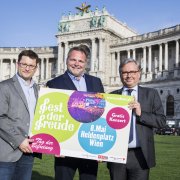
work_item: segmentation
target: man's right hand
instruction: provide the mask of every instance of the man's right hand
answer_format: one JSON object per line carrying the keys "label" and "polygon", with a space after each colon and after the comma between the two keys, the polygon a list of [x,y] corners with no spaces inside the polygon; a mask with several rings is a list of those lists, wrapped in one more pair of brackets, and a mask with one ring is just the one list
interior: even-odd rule
{"label": "man's right hand", "polygon": [[27,139],[27,138],[20,144],[19,149],[24,153],[33,153],[33,152],[29,144],[33,142],[33,140],[31,139]]}

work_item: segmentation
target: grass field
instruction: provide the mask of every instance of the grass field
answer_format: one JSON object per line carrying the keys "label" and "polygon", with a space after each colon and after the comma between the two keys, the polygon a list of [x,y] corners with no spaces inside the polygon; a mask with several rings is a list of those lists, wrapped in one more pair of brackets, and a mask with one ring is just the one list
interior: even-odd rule
{"label": "grass field", "polygon": [[[157,135],[155,136],[156,156],[156,163],[157,163],[156,167],[151,169],[150,176],[150,180],[179,180],[180,178],[180,136],[163,136]],[[36,159],[35,162],[33,170],[32,180],[53,180],[54,173],[53,160],[53,156],[47,155],[43,155],[43,159],[42,160]],[[106,163],[100,163],[99,165],[98,176],[98,180],[110,180],[108,171],[106,167]],[[78,180],[78,175],[77,173],[74,179]]]}

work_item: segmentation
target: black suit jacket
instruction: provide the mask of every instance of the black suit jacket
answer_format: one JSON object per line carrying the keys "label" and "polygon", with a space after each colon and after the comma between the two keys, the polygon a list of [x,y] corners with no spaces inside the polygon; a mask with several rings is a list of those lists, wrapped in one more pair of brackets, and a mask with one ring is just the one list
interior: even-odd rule
{"label": "black suit jacket", "polygon": [[[47,82],[47,86],[51,88],[61,89],[76,90],[77,90],[77,89],[66,71],[64,74],[57,77]],[[89,75],[85,74],[85,79],[88,93],[89,92],[98,92],[103,93],[104,91],[104,90],[101,80],[99,78]]]}
{"label": "black suit jacket", "polygon": [[[155,166],[155,152],[154,143],[153,128],[160,128],[165,126],[165,120],[166,120],[161,100],[157,91],[154,89],[138,86],[138,100],[141,106],[141,109],[142,113],[140,117],[138,115],[136,118],[136,124],[137,134],[140,142],[140,146],[149,168]],[[122,94],[122,89],[118,89],[120,90],[113,91],[112,94]]]}

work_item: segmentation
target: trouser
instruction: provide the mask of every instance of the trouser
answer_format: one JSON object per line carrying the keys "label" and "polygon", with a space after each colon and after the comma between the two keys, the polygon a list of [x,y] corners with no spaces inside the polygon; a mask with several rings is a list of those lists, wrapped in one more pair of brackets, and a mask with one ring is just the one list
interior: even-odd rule
{"label": "trouser", "polygon": [[132,149],[129,149],[128,152],[127,158],[127,162],[126,164],[114,163],[108,163],[108,166],[110,174],[111,180],[148,180],[149,178],[149,169],[146,162],[142,152],[141,149],[142,148],[136,148]]}
{"label": "trouser", "polygon": [[0,180],[31,180],[32,170],[34,158],[32,154],[23,154],[19,160],[15,162],[0,162]]}
{"label": "trouser", "polygon": [[79,179],[82,180],[96,180],[98,167],[98,162],[95,160],[91,160],[78,158],[66,157],[64,158],[55,158],[55,180],[73,180],[76,171],[78,168],[79,174]]}

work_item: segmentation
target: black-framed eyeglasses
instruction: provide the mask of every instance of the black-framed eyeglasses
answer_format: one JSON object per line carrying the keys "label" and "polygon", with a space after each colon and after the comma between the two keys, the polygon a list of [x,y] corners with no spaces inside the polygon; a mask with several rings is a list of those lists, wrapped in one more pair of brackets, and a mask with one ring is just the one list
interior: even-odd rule
{"label": "black-framed eyeglasses", "polygon": [[140,72],[138,71],[140,70],[136,71],[125,71],[120,73],[124,76],[131,75],[131,76],[136,75],[136,73]]}
{"label": "black-framed eyeglasses", "polygon": [[25,68],[29,67],[30,70],[34,70],[37,66],[25,64],[26,63],[18,63],[18,64],[20,67],[25,69]]}

